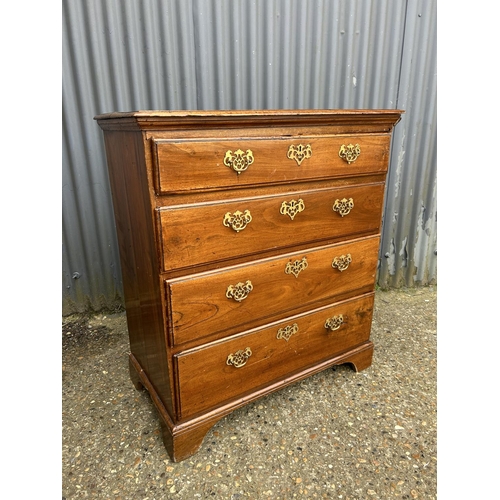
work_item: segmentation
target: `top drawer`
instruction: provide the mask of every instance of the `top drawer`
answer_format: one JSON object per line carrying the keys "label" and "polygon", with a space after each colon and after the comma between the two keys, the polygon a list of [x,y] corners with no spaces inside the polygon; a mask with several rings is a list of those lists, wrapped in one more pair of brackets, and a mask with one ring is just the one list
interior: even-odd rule
{"label": "top drawer", "polygon": [[256,185],[285,183],[298,181],[386,172],[389,156],[390,134],[381,135],[360,135],[356,136],[342,135],[264,139],[252,138],[224,140],[186,140],[152,139],[153,145],[155,188],[158,194],[190,191],[213,190],[225,188],[246,187]]}

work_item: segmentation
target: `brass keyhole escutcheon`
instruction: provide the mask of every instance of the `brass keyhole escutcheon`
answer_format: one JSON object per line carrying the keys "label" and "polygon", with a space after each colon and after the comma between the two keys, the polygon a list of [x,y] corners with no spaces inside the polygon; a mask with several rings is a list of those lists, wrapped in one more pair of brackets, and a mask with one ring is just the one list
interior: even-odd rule
{"label": "brass keyhole escutcheon", "polygon": [[277,333],[277,339],[283,339],[288,342],[288,341],[292,335],[298,333],[299,329],[298,325],[299,324],[295,323],[282,328],[280,328]]}
{"label": "brass keyhole escutcheon", "polygon": [[285,268],[285,274],[291,275],[289,274],[291,274],[295,276],[295,278],[297,278],[300,272],[304,270],[308,267],[308,262],[306,257],[301,258],[303,259],[288,262]]}
{"label": "brass keyhole escutcheon", "polygon": [[300,200],[283,201],[279,211],[283,215],[288,215],[292,221],[296,215],[301,212],[305,210],[305,204],[303,200],[299,199]]}
{"label": "brass keyhole escutcheon", "polygon": [[298,145],[290,145],[287,154],[288,158],[296,161],[299,167],[304,160],[305,159],[309,159],[312,155],[312,147],[308,144],[306,145],[300,144]]}

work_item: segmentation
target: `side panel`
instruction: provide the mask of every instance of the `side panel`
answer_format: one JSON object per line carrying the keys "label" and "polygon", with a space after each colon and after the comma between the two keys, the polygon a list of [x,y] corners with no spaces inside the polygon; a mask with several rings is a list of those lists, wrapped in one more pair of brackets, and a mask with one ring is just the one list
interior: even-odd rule
{"label": "side panel", "polygon": [[158,276],[158,265],[152,211],[144,161],[142,134],[138,132],[116,132],[106,131],[104,135],[119,246],[131,352],[140,364],[168,411],[173,414],[170,380],[162,306],[161,288]]}

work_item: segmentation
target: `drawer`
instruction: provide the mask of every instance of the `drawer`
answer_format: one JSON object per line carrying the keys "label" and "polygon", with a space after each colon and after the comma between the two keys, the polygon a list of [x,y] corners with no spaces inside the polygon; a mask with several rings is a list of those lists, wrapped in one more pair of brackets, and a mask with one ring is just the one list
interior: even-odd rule
{"label": "drawer", "polygon": [[329,359],[368,340],[371,326],[373,299],[373,294],[367,294],[358,298],[345,301],[301,315],[297,315],[255,330],[218,342],[180,353],[174,357],[175,361],[179,388],[181,413],[183,417],[207,410],[219,404],[248,394],[269,384],[289,379],[315,364]]}
{"label": "drawer", "polygon": [[338,188],[310,190],[264,197],[247,198],[222,202],[158,208],[163,269],[168,270],[224,260],[241,256],[250,256],[263,251],[290,247],[299,244],[306,244],[339,237],[352,237],[356,235],[379,233],[384,191],[384,183],[376,183]]}
{"label": "drawer", "polygon": [[155,187],[157,194],[229,188],[246,187],[257,185],[287,183],[298,181],[386,172],[388,163],[390,140],[390,134],[376,135],[345,136],[341,135],[307,137],[301,136],[270,139],[200,140],[177,140],[153,139],[153,148]]}
{"label": "drawer", "polygon": [[267,317],[280,315],[316,304],[318,306],[332,302],[336,296],[358,290],[369,292],[373,291],[378,259],[379,236],[296,252],[218,271],[206,273],[165,281],[172,322],[171,326],[174,344],[178,344],[203,338],[212,334],[222,332],[227,335],[264,324]]}

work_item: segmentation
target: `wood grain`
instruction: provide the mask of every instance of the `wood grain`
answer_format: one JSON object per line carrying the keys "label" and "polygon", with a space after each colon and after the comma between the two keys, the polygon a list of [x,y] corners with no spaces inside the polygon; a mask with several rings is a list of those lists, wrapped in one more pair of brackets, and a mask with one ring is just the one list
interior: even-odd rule
{"label": "wood grain", "polygon": [[153,212],[149,198],[142,139],[137,134],[119,131],[106,133],[105,142],[119,248],[128,328],[131,350],[147,375],[153,380],[157,391],[169,412],[174,413],[169,360],[166,356],[166,344],[162,290],[158,275],[159,268],[157,259]]}
{"label": "wood grain", "polygon": [[[158,210],[162,243],[163,269],[185,268],[208,262],[219,262],[235,256],[252,256],[269,249],[280,248],[285,249],[301,243],[318,243],[325,239],[341,235],[353,237],[362,234],[378,234],[381,221],[381,213],[384,191],[384,184],[364,185],[322,190],[304,191],[262,198],[247,198],[216,203],[171,207]],[[249,210],[252,220],[245,229],[238,232],[223,225],[224,215],[228,213],[244,212]],[[305,209],[292,220],[289,216],[280,214],[281,203],[303,199]],[[353,198],[354,207],[349,214],[343,217],[333,211],[334,201]]]}
{"label": "wood grain", "polygon": [[[348,175],[353,176],[387,171],[387,161],[389,150],[390,134],[384,135],[346,136],[336,135],[318,138],[301,136],[270,139],[240,138],[233,140],[216,140],[206,141],[153,139],[153,147],[155,158],[155,176],[158,194],[226,188],[237,188],[260,185],[284,183],[344,176]],[[225,153],[230,150],[233,154],[236,150],[252,151],[253,163],[239,174],[224,164]],[[353,163],[349,164],[339,157],[340,146],[358,143],[361,153]],[[296,160],[288,158],[287,154],[290,146],[296,146],[300,144],[310,146],[312,153],[309,158],[303,158],[299,166]]]}
{"label": "wood grain", "polygon": [[[207,410],[224,401],[236,398],[281,378],[292,377],[294,373],[359,345],[369,339],[371,324],[373,301],[373,293],[298,316],[292,316],[272,325],[181,353],[175,357],[181,397],[181,413],[183,417]],[[251,355],[244,367],[238,368],[227,364],[228,355],[247,348],[251,349]],[[331,332],[324,327],[326,319],[339,314],[343,315],[344,323],[338,330]],[[299,331],[287,340],[277,338],[278,330],[296,323]]]}
{"label": "wood grain", "polygon": [[[166,281],[172,319],[173,340],[176,345],[195,340],[200,341],[217,332],[225,336],[250,328],[290,311],[296,313],[311,307],[325,304],[333,298],[351,292],[361,293],[373,290],[378,260],[379,237],[375,236],[346,243],[311,249],[221,270]],[[226,296],[228,285],[251,281],[254,289],[240,303]],[[307,267],[296,276],[284,273],[288,263],[306,258]],[[333,259],[343,255],[350,255],[352,261],[347,269],[342,271],[332,267]]]}
{"label": "wood grain", "polygon": [[[212,424],[235,409],[336,364],[351,363],[357,371],[368,368],[372,361],[373,343],[369,340],[385,183],[392,130],[401,117],[401,110],[312,110],[158,111],[107,113],[94,117],[103,131],[114,208],[130,342],[130,377],[136,389],[146,388],[158,412],[165,446],[173,461],[185,460],[197,451]],[[253,164],[239,174],[223,163],[227,151],[252,150]],[[362,154],[349,165],[338,156],[341,144],[359,144]],[[238,302],[228,293],[228,287],[248,281],[252,284],[249,295]],[[300,145],[311,147],[312,154],[301,162],[288,158],[288,148]],[[245,228],[232,226],[227,219],[248,209],[252,219]],[[354,207],[343,217],[333,210],[334,200],[353,199]],[[350,254],[350,266],[342,272],[330,266],[335,256]],[[306,258],[308,265],[296,276],[285,272],[286,266]],[[343,314],[343,322],[334,332],[324,327],[326,319]]]}

